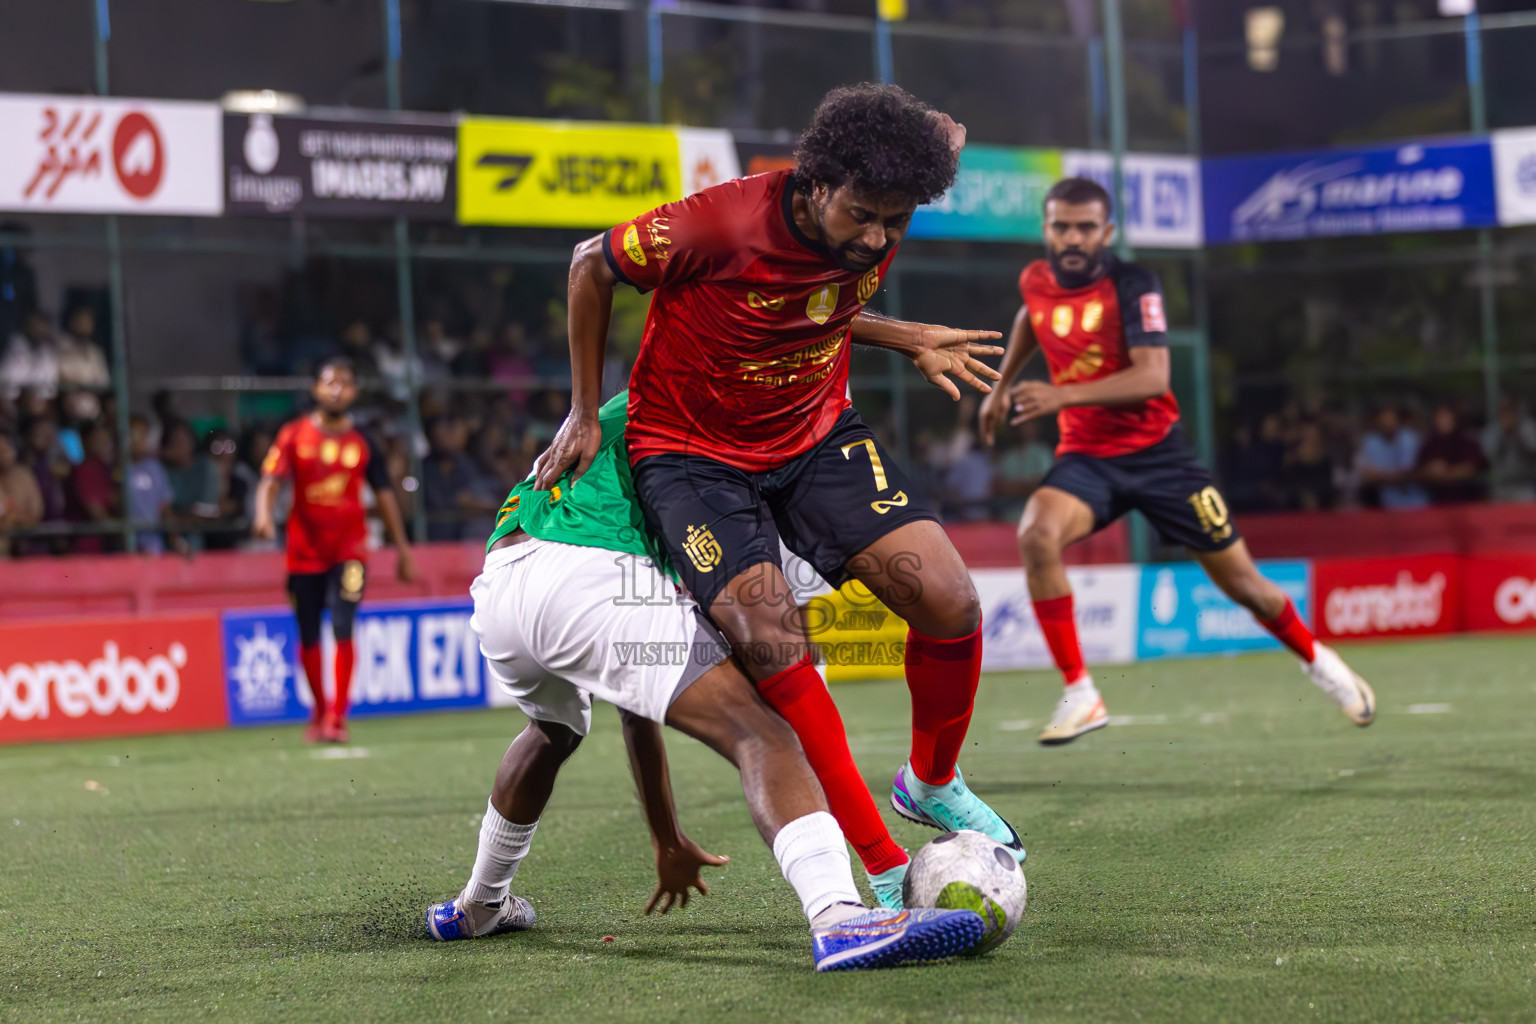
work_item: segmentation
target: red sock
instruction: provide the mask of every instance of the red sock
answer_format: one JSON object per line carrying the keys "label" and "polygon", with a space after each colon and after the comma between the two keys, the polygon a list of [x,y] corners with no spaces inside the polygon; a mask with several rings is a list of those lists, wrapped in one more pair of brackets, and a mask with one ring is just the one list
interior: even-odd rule
{"label": "red sock", "polygon": [[979,680],[982,651],[981,629],[979,625],[973,633],[960,639],[940,640],[909,629],[905,654],[905,669],[912,705],[912,744],[910,762],[914,774],[923,782],[932,785],[942,785],[953,779],[956,762],[970,723]]}
{"label": "red sock", "polygon": [[324,692],[321,647],[317,644],[301,646],[301,661],[314,704],[313,720],[319,722],[324,718],[326,709],[326,700]]}
{"label": "red sock", "polygon": [[1034,601],[1033,605],[1040,627],[1054,659],[1064,678],[1066,685],[1070,686],[1082,680],[1087,675],[1075,624],[1073,595],[1069,594],[1061,597]]}
{"label": "red sock", "polygon": [[851,754],[840,714],[810,656],[758,684],[758,690],[763,699],[791,725],[825,794],[832,814],[868,872],[874,875],[909,861],[907,855],[892,839]]}
{"label": "red sock", "polygon": [[337,722],[344,722],[350,706],[350,688],[354,674],[355,651],[354,641],[349,638],[344,640],[337,640],[335,646],[335,689],[333,710],[334,718]]}
{"label": "red sock", "polygon": [[1259,620],[1263,626],[1307,663],[1311,663],[1315,655],[1315,640],[1312,633],[1299,617],[1291,600],[1287,597],[1282,612],[1272,621]]}

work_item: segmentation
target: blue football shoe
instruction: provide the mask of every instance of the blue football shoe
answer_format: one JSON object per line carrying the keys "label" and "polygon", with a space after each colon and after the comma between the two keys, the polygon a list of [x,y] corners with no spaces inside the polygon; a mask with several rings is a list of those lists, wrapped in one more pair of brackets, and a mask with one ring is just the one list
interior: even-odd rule
{"label": "blue football shoe", "polygon": [[530,903],[525,899],[510,894],[496,904],[485,904],[469,900],[462,895],[455,899],[429,907],[426,916],[427,930],[436,941],[449,941],[482,938],[510,931],[526,930],[534,924],[536,915]]}
{"label": "blue football shoe", "polygon": [[[969,830],[981,832],[1008,848],[1021,863],[1026,859],[1026,852],[1017,831],[967,788],[957,765],[952,781],[942,786],[926,786],[912,774],[909,763],[904,763],[895,776],[890,804],[898,814],[910,821],[946,832]],[[925,791],[929,794],[925,797],[919,795]]]}
{"label": "blue football shoe", "polygon": [[873,894],[881,907],[890,910],[901,910],[904,905],[904,883],[909,865],[905,863],[878,874],[866,874]]}
{"label": "blue football shoe", "polygon": [[817,972],[885,968],[904,963],[940,960],[963,953],[977,944],[985,934],[985,926],[979,914],[966,910],[915,909],[895,911],[878,908],[829,926],[812,929],[814,959]]}

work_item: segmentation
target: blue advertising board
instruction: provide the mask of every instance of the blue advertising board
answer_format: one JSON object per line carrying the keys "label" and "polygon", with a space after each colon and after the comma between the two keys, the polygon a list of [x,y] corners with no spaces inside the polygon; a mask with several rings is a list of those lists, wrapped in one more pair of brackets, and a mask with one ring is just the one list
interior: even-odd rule
{"label": "blue advertising board", "polygon": [[[488,677],[474,632],[469,627],[472,606],[467,598],[446,601],[365,603],[359,610],[354,627],[356,662],[351,693],[351,715],[359,717],[485,706]],[[297,626],[290,609],[230,610],[222,615],[225,676],[231,725],[252,725],[307,721],[313,705],[300,663]],[[334,693],[332,643],[328,623],[323,635],[325,693]]]}
{"label": "blue advertising board", "polygon": [[1446,142],[1418,142],[1369,148],[1271,156],[1206,159],[1202,164],[1206,240],[1210,244],[1462,229],[1498,224],[1491,146],[1487,138]]}
{"label": "blue advertising board", "polygon": [[[1195,563],[1182,563],[1162,566],[1150,565],[1141,568],[1137,658],[1142,659],[1239,652],[1277,648],[1280,643],[1254,619],[1250,612],[1229,599]],[[1306,561],[1259,562],[1261,574],[1278,584],[1291,599],[1303,621],[1310,622],[1310,563]]]}

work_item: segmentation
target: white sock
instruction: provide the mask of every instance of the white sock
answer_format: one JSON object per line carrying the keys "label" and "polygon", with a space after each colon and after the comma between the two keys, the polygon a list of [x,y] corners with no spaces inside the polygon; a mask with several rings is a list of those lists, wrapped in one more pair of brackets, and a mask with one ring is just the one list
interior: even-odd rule
{"label": "white sock", "polygon": [[487,810],[482,822],[476,859],[471,877],[465,889],[466,899],[482,903],[497,903],[508,895],[511,883],[519,864],[528,852],[537,823],[527,824],[516,824],[503,817],[488,800]]}
{"label": "white sock", "polygon": [[862,909],[862,900],[855,886],[844,836],[835,819],[828,812],[815,812],[786,824],[773,839],[773,851],[784,877],[798,894],[808,921],[812,921],[835,904],[846,903]]}

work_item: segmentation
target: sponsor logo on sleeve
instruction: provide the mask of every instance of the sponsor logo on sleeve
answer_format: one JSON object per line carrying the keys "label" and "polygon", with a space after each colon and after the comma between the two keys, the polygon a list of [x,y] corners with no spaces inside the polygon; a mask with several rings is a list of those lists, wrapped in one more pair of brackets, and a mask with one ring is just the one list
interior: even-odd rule
{"label": "sponsor logo on sleeve", "polygon": [[1159,293],[1151,292],[1140,297],[1140,306],[1143,328],[1146,333],[1164,333],[1168,330],[1162,297]]}

